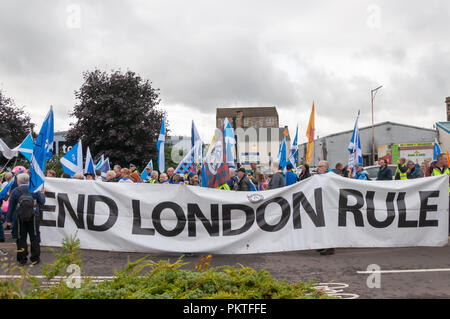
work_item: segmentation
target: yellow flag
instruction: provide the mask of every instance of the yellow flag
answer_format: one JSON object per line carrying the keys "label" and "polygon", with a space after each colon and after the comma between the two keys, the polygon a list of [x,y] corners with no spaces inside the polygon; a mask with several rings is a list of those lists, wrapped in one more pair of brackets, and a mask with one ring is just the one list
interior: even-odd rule
{"label": "yellow flag", "polygon": [[306,136],[308,139],[307,150],[306,157],[306,161],[308,165],[310,164],[313,158],[314,152],[314,133],[315,129],[314,120],[314,103],[313,101],[312,109],[307,129]]}

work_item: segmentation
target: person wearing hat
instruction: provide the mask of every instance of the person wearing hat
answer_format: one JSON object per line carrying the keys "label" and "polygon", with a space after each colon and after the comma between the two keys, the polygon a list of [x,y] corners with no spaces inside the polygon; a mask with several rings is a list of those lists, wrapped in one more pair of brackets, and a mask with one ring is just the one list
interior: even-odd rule
{"label": "person wearing hat", "polygon": [[237,181],[234,185],[233,190],[240,191],[250,191],[250,181],[247,175],[245,168],[241,167],[240,167],[237,172],[237,176],[238,180]]}
{"label": "person wearing hat", "polygon": [[199,179],[197,174],[192,172],[191,171],[188,175],[188,185],[194,186],[198,186],[199,182]]}
{"label": "person wearing hat", "polygon": [[130,172],[130,176],[133,172],[139,173],[138,174],[140,173],[136,170],[136,166],[134,164],[130,164],[130,170],[129,168]]}

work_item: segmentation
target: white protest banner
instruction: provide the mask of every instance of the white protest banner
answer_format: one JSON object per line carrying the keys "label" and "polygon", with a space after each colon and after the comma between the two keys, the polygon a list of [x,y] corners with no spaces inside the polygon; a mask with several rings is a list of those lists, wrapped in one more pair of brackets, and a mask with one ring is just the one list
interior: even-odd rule
{"label": "white protest banner", "polygon": [[46,203],[42,210],[41,231],[42,245],[60,246],[64,237],[77,233],[82,248],[113,251],[167,253],[206,252],[220,254],[241,254],[274,252],[339,247],[378,247],[445,246],[448,241],[449,180],[447,175],[403,181],[361,181],[348,179],[330,173],[312,177],[288,187],[262,192],[240,192],[210,189],[184,185],[109,183],[49,178],[45,181]]}

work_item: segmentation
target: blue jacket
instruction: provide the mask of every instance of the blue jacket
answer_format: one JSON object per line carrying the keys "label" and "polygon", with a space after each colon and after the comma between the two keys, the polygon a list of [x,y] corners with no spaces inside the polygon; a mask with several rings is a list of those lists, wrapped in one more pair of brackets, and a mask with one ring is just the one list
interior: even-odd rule
{"label": "blue jacket", "polygon": [[286,173],[285,178],[285,185],[288,186],[296,183],[297,182],[297,178],[296,174],[291,171],[290,171]]}
{"label": "blue jacket", "polygon": [[[13,219],[13,217],[16,213],[16,205],[17,207],[19,197],[22,195],[21,191],[18,189],[19,187],[24,190],[28,191],[28,185],[22,185],[12,191],[10,196],[9,199],[9,203],[7,215],[7,219],[6,220],[11,223]],[[37,204],[35,212],[36,217],[39,217],[40,213],[39,207],[45,203],[45,196],[41,192],[37,192],[32,194],[33,198],[35,199]]]}
{"label": "blue jacket", "polygon": [[358,172],[357,172],[353,178],[353,179],[364,180],[369,180],[369,178],[366,172],[362,171]]}

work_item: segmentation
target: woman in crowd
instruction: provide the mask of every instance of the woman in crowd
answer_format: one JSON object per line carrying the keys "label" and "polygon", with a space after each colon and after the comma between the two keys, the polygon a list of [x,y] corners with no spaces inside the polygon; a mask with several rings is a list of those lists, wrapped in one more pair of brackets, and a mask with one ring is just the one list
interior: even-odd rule
{"label": "woman in crowd", "polygon": [[130,177],[130,170],[127,168],[122,168],[121,171],[121,177],[122,177],[119,181],[119,183],[133,183],[133,182]]}
{"label": "woman in crowd", "polygon": [[166,173],[161,173],[160,176],[159,181],[161,184],[168,183],[168,177]]}
{"label": "woman in crowd", "polygon": [[106,177],[106,182],[116,182],[115,177],[116,179],[116,174],[114,170],[109,170],[108,172],[107,170]]}
{"label": "woman in crowd", "polygon": [[143,180],[142,179],[137,172],[133,172],[130,177],[133,182],[136,183],[143,183]]}
{"label": "woman in crowd", "polygon": [[259,173],[257,176],[258,186],[257,184],[257,189],[261,191],[267,190],[268,182],[263,173]]}
{"label": "woman in crowd", "polygon": [[305,179],[310,177],[311,176],[309,168],[309,165],[305,163],[306,164],[303,164],[301,169],[301,173],[298,180],[301,181]]}
{"label": "woman in crowd", "polygon": [[76,173],[73,178],[76,179],[81,180],[85,180],[85,179],[83,175],[83,174],[80,173]]}

